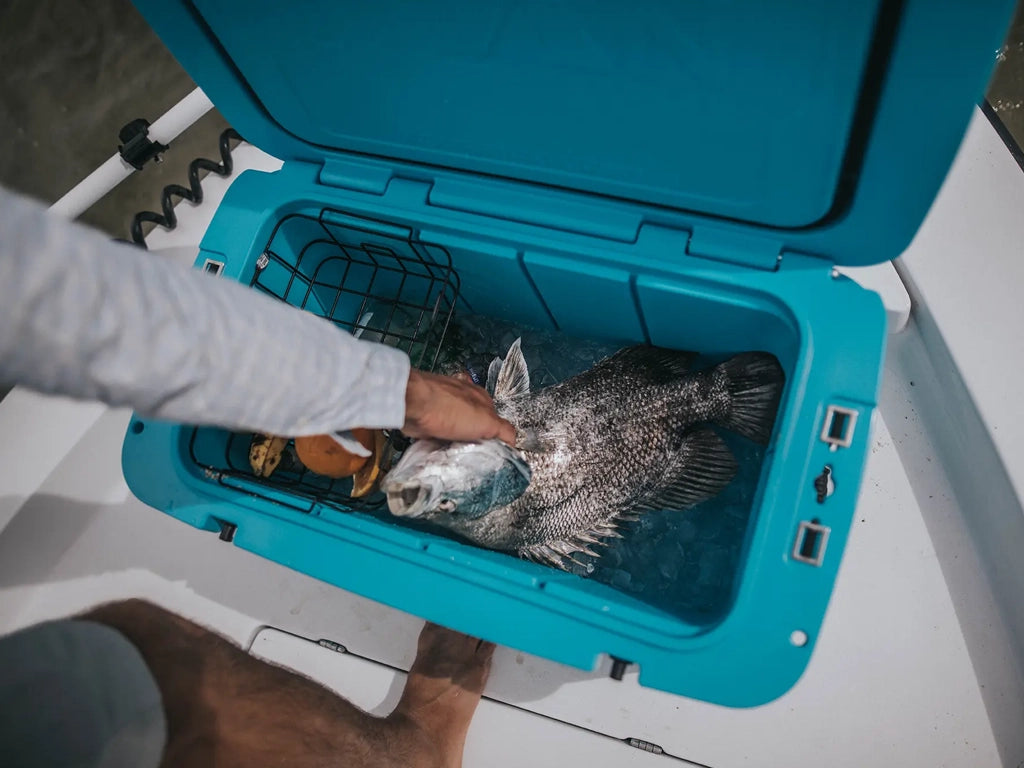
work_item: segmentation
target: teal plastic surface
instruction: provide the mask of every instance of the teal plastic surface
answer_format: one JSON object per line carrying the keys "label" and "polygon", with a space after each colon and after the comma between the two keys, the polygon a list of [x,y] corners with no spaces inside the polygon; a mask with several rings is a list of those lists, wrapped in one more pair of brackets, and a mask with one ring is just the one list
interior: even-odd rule
{"label": "teal plastic surface", "polygon": [[[833,273],[832,263],[871,263],[894,257],[912,236],[945,173],[992,60],[1011,3],[866,3],[854,10],[816,4],[632,4],[591,4],[484,3],[446,14],[441,5],[314,3],[285,11],[264,3],[142,1],[138,6],[225,115],[249,140],[288,161],[277,174],[246,172],[232,184],[203,241],[198,264],[211,257],[225,263],[224,277],[249,283],[270,233],[289,214],[335,209],[404,229],[451,252],[465,309],[571,333],[719,353],[758,348],[775,353],[787,372],[786,389],[757,492],[731,599],[717,619],[703,623],[660,612],[604,585],[355,513],[255,496],[200,469],[190,457],[189,427],[133,420],[124,443],[123,466],[129,486],[145,502],[203,530],[236,525],[234,544],[330,583],[473,635],[584,669],[605,653],[639,664],[641,684],[729,706],[756,706],[783,694],[800,678],[816,642],[852,521],[881,374],[887,318],[878,296]],[[859,415],[850,445],[833,450],[821,437],[829,405],[849,408]],[[814,521],[831,530],[820,566],[799,561],[795,547],[801,523]],[[813,482],[827,464],[836,479],[835,495],[819,505]],[[807,634],[804,646],[790,642],[795,630]]]}
{"label": "teal plastic surface", "polygon": [[[767,349],[778,356],[789,376],[775,437],[766,460],[733,598],[718,621],[702,625],[656,610],[604,585],[409,529],[359,513],[341,513],[318,504],[309,513],[283,495],[276,503],[218,483],[189,460],[188,427],[145,422],[128,430],[122,463],[131,489],[143,501],[197,527],[216,531],[220,520],[237,526],[234,544],[344,588],[454,628],[557,661],[589,669],[603,652],[638,663],[642,684],[735,707],[760,704],[783,693],[799,678],[814,645],[847,535],[868,444],[868,426],[879,383],[886,319],[879,297],[835,276],[821,260],[790,255],[772,272],[697,258],[669,265],[660,254],[685,242],[687,234],[646,224],[632,243],[471,216],[428,204],[425,182],[392,180],[383,196],[322,186],[314,166],[292,162],[275,174],[246,172],[231,186],[203,242],[200,257],[225,261],[225,276],[248,283],[272,229],[288,213],[316,214],[323,206],[408,227],[419,237],[450,249],[469,268],[460,274],[463,286],[477,292],[473,310],[502,316],[501,307],[545,307],[546,322],[591,335],[612,329],[618,338],[715,353],[740,349]],[[861,424],[850,447],[834,453],[818,438],[826,406],[831,403],[857,408]],[[797,562],[791,556],[800,521],[819,519],[833,531],[820,568]],[[844,481],[826,506],[817,504],[812,481],[826,463]],[[796,648],[788,639],[795,629],[808,633],[809,644]]]}
{"label": "teal plastic surface", "polygon": [[915,232],[949,167],[974,103],[981,96],[1012,7],[1012,0],[932,0],[774,3],[752,0],[716,3],[592,0],[533,2],[306,2],[299,8],[269,0],[141,0],[136,4],[233,126],[252,142],[281,159],[358,161],[377,172],[430,173],[425,165],[645,202],[655,216],[686,210],[709,222],[781,241],[784,247],[853,266],[897,257]]}

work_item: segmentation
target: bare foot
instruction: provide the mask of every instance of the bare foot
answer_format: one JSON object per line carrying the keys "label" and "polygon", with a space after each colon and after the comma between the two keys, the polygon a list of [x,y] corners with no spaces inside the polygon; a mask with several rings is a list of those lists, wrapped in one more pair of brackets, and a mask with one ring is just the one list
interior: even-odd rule
{"label": "bare foot", "polygon": [[488,676],[494,645],[442,627],[428,623],[420,634],[416,658],[410,671],[402,697],[391,718],[412,722],[418,736],[434,746],[440,765],[444,768],[460,768],[466,735]]}

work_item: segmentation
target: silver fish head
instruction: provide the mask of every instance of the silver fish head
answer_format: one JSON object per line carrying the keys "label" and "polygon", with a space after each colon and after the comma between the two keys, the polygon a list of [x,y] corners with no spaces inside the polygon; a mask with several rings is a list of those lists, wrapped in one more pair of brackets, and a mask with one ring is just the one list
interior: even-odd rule
{"label": "silver fish head", "polygon": [[499,440],[476,442],[449,442],[430,439],[422,439],[415,442],[403,455],[396,467],[387,475],[382,484],[391,513],[396,516],[427,519],[450,518],[471,520],[481,517],[496,508],[508,505],[523,494],[530,482],[531,471],[522,454]]}

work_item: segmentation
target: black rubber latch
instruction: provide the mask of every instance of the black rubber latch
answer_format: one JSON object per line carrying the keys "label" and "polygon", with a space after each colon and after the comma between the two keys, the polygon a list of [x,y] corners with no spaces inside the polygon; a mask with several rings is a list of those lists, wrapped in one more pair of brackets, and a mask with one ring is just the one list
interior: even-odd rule
{"label": "black rubber latch", "polygon": [[627,668],[630,664],[630,662],[616,657],[612,657],[612,665],[610,673],[610,677],[614,680],[621,681]]}
{"label": "black rubber latch", "polygon": [[224,521],[218,520],[218,525],[220,526],[219,539],[226,542],[231,542],[233,539],[238,525]]}
{"label": "black rubber latch", "polygon": [[821,474],[815,478],[813,484],[816,495],[817,504],[823,504],[830,493],[829,483],[832,472],[831,467],[826,466]]}
{"label": "black rubber latch", "polygon": [[152,159],[161,162],[160,154],[169,149],[168,145],[150,140],[148,131],[150,123],[141,117],[126,124],[119,132],[119,141],[118,152],[123,159],[137,170],[141,170],[145,164]]}

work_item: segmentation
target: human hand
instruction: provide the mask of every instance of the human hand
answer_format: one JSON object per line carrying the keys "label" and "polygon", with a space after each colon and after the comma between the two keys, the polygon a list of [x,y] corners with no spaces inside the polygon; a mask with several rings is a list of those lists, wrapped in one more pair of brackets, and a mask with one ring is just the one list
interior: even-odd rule
{"label": "human hand", "polygon": [[485,390],[468,382],[467,378],[442,376],[411,369],[406,392],[406,420],[402,430],[407,436],[415,438],[430,437],[446,440],[468,441],[498,438],[511,445],[515,445],[516,433],[512,425],[497,415],[491,398]]}

